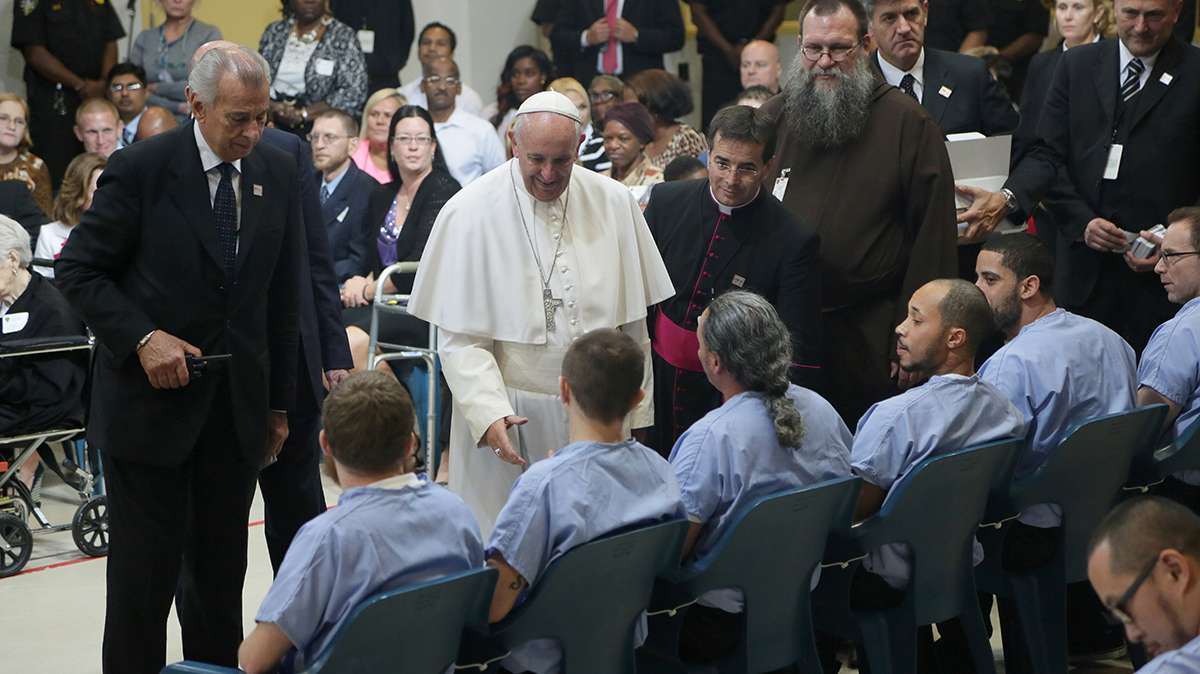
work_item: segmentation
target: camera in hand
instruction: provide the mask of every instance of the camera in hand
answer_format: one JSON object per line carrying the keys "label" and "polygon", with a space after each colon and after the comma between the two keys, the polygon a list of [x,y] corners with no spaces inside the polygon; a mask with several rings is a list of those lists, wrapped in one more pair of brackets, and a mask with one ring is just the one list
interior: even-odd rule
{"label": "camera in hand", "polygon": [[[1158,244],[1151,240],[1142,237],[1138,237],[1130,244],[1130,255],[1135,258],[1140,259],[1146,259],[1151,257],[1157,252]],[[1159,224],[1150,229],[1149,233],[1153,234],[1160,238],[1165,234],[1166,229],[1163,225]]]}
{"label": "camera in hand", "polygon": [[190,379],[201,378],[209,369],[212,366],[221,366],[232,358],[231,354],[220,354],[196,357],[188,353],[185,357]]}

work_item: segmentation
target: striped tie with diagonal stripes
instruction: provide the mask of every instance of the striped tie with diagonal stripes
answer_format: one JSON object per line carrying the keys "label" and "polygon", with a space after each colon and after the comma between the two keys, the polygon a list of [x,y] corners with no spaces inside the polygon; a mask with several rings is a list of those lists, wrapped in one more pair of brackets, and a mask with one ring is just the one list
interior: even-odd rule
{"label": "striped tie with diagonal stripes", "polygon": [[1122,101],[1127,102],[1139,91],[1140,85],[1140,77],[1145,68],[1143,62],[1138,58],[1133,58],[1127,66],[1127,73],[1121,88],[1121,97]]}

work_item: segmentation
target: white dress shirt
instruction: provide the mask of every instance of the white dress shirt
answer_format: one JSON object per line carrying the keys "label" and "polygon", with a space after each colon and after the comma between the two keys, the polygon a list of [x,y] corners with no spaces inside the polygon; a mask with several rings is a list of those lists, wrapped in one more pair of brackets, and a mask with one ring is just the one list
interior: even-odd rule
{"label": "white dress shirt", "polygon": [[[223,161],[211,148],[205,139],[198,123],[192,123],[202,166],[208,180],[210,196],[210,206],[214,203],[221,176],[221,172],[217,168]],[[231,176],[231,180],[237,207],[237,217],[236,226],[240,231],[241,203],[240,181],[241,167],[241,159],[230,162],[235,170]]]}
{"label": "white dress shirt", "polygon": [[450,173],[464,187],[479,176],[506,162],[505,150],[490,123],[456,108],[446,122],[435,123],[435,130]]}
{"label": "white dress shirt", "polygon": [[[1119,57],[1118,88],[1122,85],[1127,75],[1127,68],[1134,57],[1122,41],[1118,40],[1119,48]],[[1160,51],[1154,54],[1144,57],[1139,57],[1144,65],[1144,68],[1139,78],[1139,91],[1144,87],[1150,76]]]}
{"label": "white dress shirt", "polygon": [[923,47],[913,67],[907,71],[901,70],[887,61],[881,53],[877,52],[877,61],[887,83],[898,88],[905,75],[910,74],[914,77],[914,90],[918,102],[923,102],[925,53]]}

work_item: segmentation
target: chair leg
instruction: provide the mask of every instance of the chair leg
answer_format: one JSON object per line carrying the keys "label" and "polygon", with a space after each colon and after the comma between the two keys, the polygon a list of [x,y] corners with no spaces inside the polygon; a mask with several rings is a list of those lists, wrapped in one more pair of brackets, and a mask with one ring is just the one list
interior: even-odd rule
{"label": "chair leg", "polygon": [[1024,644],[1033,674],[1067,674],[1067,649],[1065,581],[1060,574],[1051,572],[1045,567],[1029,574],[1011,575],[1010,580]]}
{"label": "chair leg", "polygon": [[858,621],[862,637],[861,651],[866,657],[871,674],[917,674],[916,626],[910,617],[902,615],[901,611],[873,611],[859,614]]}
{"label": "chair leg", "polygon": [[995,674],[994,658],[981,613],[978,604],[977,596],[972,592],[965,612],[958,617],[968,646],[971,652],[975,670],[975,674]]}

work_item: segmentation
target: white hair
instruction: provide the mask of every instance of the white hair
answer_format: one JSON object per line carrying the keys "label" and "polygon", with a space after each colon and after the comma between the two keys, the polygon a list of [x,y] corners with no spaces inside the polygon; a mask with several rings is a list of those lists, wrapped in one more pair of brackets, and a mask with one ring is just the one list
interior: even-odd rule
{"label": "white hair", "polygon": [[24,269],[28,268],[32,259],[32,253],[29,233],[17,222],[8,216],[0,215],[0,255],[6,255],[11,251],[16,251],[19,266]]}
{"label": "white hair", "polygon": [[214,48],[205,53],[192,68],[188,80],[188,86],[202,103],[210,105],[215,102],[220,81],[226,74],[233,75],[241,84],[251,87],[261,87],[268,86],[270,82],[269,65],[259,53],[239,45],[231,48]]}
{"label": "white hair", "polygon": [[523,125],[524,119],[530,115],[544,113],[568,119],[573,123],[576,137],[582,135],[583,131],[583,125],[581,121],[577,121],[573,119],[557,113],[548,111],[540,111],[537,113],[525,113],[516,115],[510,127],[514,136],[518,135],[519,131]]}

